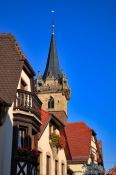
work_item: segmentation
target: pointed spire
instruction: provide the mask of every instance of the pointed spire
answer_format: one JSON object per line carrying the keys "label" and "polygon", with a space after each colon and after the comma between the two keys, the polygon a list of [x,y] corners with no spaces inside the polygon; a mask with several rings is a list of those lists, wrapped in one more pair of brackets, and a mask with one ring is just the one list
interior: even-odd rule
{"label": "pointed spire", "polygon": [[55,29],[54,20],[54,15],[55,11],[53,10],[51,11],[52,15],[52,33],[54,36],[54,27]]}
{"label": "pointed spire", "polygon": [[[54,17],[53,15],[52,22],[52,32],[50,45],[48,57],[46,66],[45,71],[43,77],[44,81],[47,77],[52,77],[52,76],[57,79],[59,79],[61,77],[61,73],[59,65],[57,53],[56,48],[56,46],[54,32]],[[53,12],[54,14],[54,11]]]}

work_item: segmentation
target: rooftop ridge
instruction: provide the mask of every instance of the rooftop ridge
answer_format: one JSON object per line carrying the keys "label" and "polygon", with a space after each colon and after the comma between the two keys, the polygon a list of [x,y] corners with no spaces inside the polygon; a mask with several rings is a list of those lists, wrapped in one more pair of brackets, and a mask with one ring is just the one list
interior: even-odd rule
{"label": "rooftop ridge", "polygon": [[0,38],[4,38],[5,37],[11,39],[13,41],[14,41],[15,46],[17,50],[22,57],[23,58],[19,60],[23,61],[26,60],[26,55],[25,57],[24,53],[20,47],[18,42],[17,41],[15,37],[12,33],[0,33]]}
{"label": "rooftop ridge", "polygon": [[13,40],[15,48],[20,56],[19,62],[20,61],[25,61],[28,65],[35,76],[35,73],[32,67],[26,57],[23,51],[20,46],[20,45],[17,41],[15,37],[12,33],[0,33],[0,38],[4,38],[5,37],[11,39],[12,42]]}
{"label": "rooftop ridge", "polygon": [[[24,67],[25,69],[25,70],[29,72],[30,76],[34,76],[35,74],[34,70],[33,69],[24,55],[22,51],[13,34],[9,33],[1,33],[0,36],[0,78],[0,97],[7,103],[11,105],[15,97],[17,87],[21,73]],[[4,78],[5,77],[7,78]]]}
{"label": "rooftop ridge", "polygon": [[85,122],[81,121],[79,122],[70,122],[66,123],[69,125],[78,124],[82,124],[89,128],[91,130],[93,129],[89,127]]}

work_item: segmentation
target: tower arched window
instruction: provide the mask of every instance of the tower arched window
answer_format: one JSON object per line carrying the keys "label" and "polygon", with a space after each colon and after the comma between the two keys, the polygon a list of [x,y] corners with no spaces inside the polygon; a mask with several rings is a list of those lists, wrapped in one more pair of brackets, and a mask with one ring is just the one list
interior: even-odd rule
{"label": "tower arched window", "polygon": [[51,96],[48,102],[48,109],[53,108],[54,108],[54,98],[52,97]]}

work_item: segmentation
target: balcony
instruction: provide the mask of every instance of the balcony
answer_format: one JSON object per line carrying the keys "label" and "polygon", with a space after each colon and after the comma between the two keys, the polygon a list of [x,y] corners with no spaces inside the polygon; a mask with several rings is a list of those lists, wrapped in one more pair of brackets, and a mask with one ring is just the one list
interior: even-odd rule
{"label": "balcony", "polygon": [[42,103],[36,95],[35,93],[19,89],[18,89],[16,93],[16,98],[14,104],[14,110],[22,111],[34,114],[35,116],[36,114],[36,118],[37,116],[40,121],[41,119],[40,115],[39,110],[41,107]]}

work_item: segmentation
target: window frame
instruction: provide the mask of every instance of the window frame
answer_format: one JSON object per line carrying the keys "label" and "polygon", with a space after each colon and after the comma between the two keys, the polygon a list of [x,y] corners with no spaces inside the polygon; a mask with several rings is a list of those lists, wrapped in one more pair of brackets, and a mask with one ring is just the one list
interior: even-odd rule
{"label": "window frame", "polygon": [[27,90],[28,89],[28,85],[27,84],[24,80],[25,79],[21,78],[20,85],[21,89],[23,90]]}
{"label": "window frame", "polygon": [[55,175],[58,175],[58,160],[55,160]]}
{"label": "window frame", "polygon": [[46,175],[50,175],[50,160],[51,158],[48,154],[46,157]]}
{"label": "window frame", "polygon": [[61,175],[64,175],[65,173],[65,164],[63,163],[61,163]]}
{"label": "window frame", "polygon": [[[25,148],[26,147],[25,143],[25,139],[27,135],[28,137],[28,131],[29,131],[28,127],[20,125],[19,124],[18,131],[18,147],[21,148]],[[27,144],[28,144],[28,143],[27,142]]]}
{"label": "window frame", "polygon": [[48,109],[54,109],[54,98],[50,96],[49,100],[48,101]]}

